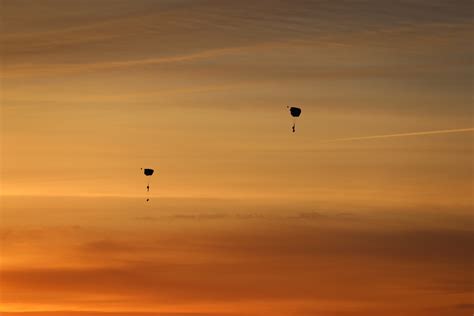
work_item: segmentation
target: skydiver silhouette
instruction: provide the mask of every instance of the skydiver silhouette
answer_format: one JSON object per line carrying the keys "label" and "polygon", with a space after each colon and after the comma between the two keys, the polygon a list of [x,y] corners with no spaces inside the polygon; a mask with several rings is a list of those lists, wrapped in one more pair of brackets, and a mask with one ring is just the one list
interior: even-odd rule
{"label": "skydiver silhouette", "polygon": [[293,134],[295,131],[295,124],[293,124],[292,128]]}
{"label": "skydiver silhouette", "polygon": [[147,185],[147,192],[149,192],[149,185]]}

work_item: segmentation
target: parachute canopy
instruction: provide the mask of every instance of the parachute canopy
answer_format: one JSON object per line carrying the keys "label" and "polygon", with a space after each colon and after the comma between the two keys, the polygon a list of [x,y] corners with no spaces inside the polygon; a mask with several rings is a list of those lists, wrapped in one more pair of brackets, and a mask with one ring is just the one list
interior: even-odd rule
{"label": "parachute canopy", "polygon": [[301,113],[301,109],[297,107],[290,107],[290,109],[289,109],[292,116],[295,117],[299,117]]}
{"label": "parachute canopy", "polygon": [[145,176],[149,176],[153,175],[154,171],[155,170],[151,169],[145,168],[146,169],[142,169],[144,170],[144,174]]}

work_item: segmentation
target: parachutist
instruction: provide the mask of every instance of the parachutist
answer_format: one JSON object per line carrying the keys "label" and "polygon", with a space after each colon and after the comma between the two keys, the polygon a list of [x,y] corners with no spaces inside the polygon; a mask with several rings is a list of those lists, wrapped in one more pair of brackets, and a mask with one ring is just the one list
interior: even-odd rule
{"label": "parachutist", "polygon": [[[152,169],[147,168],[143,169],[142,167],[143,172],[146,177],[149,177],[153,175],[154,174],[154,170]],[[150,190],[150,181],[148,181],[147,184],[146,189],[148,193]],[[147,198],[146,201],[149,201],[149,198]]]}
{"label": "parachutist", "polygon": [[286,107],[290,109],[289,110],[291,115],[294,119],[293,120],[293,124],[292,128],[293,134],[296,130],[296,124],[295,119],[299,117],[301,114],[301,108],[295,107]]}

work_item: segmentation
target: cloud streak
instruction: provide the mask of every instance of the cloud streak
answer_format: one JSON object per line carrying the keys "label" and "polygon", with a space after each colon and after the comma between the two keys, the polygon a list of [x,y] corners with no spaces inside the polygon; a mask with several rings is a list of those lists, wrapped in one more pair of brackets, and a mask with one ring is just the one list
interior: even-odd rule
{"label": "cloud streak", "polygon": [[342,142],[357,141],[377,139],[392,138],[418,136],[435,135],[439,134],[462,133],[466,133],[473,132],[474,128],[470,128],[454,129],[440,130],[424,131],[420,132],[400,133],[392,134],[374,135],[370,136],[352,137],[332,139],[323,141],[324,142]]}
{"label": "cloud streak", "polygon": [[[422,299],[427,290],[441,294],[454,291],[463,296],[469,294],[469,285],[465,278],[467,271],[460,268],[470,257],[473,234],[467,231],[453,230],[436,231],[430,230],[384,231],[358,226],[321,227],[296,224],[243,225],[230,232],[221,232],[217,229],[207,229],[184,234],[168,233],[164,236],[163,225],[155,235],[130,236],[125,239],[120,233],[110,238],[71,247],[77,255],[86,256],[88,265],[67,268],[62,266],[10,268],[1,270],[4,304],[17,304],[27,301],[40,305],[48,303],[66,307],[80,306],[86,310],[100,307],[104,309],[131,308],[158,309],[164,306],[200,306],[206,312],[205,304],[211,302],[225,310],[234,311],[228,307],[237,302],[241,305],[249,305],[254,300],[260,300],[269,305],[297,301],[289,310],[302,307],[301,302],[327,302],[332,309],[341,311],[345,304],[366,304],[370,301],[377,301],[388,309],[395,308],[387,297],[398,296],[405,302]],[[250,313],[235,313],[239,315],[258,315]],[[282,311],[280,315],[289,315],[288,311]],[[372,291],[373,287],[383,291]]]}
{"label": "cloud streak", "polygon": [[277,43],[264,43],[256,45],[239,47],[234,47],[215,49],[206,50],[199,52],[181,55],[140,59],[135,60],[117,61],[113,61],[97,63],[71,64],[34,65],[26,65],[10,66],[6,65],[5,69],[13,75],[19,75],[32,72],[37,72],[43,75],[50,73],[65,73],[83,71],[94,71],[98,70],[122,68],[143,66],[147,66],[180,62],[187,62],[195,60],[215,57],[223,55],[241,52],[243,50],[258,48],[269,48],[279,44]]}

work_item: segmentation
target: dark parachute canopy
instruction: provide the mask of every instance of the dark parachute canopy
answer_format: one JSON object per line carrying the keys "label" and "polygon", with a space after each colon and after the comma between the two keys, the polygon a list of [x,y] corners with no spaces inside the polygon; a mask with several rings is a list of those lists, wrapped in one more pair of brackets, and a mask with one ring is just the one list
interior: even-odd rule
{"label": "dark parachute canopy", "polygon": [[153,175],[154,171],[153,169],[145,168],[146,169],[142,169],[144,170],[144,174],[145,176],[149,176]]}
{"label": "dark parachute canopy", "polygon": [[297,107],[290,107],[290,112],[293,117],[299,117],[301,114],[301,109]]}

